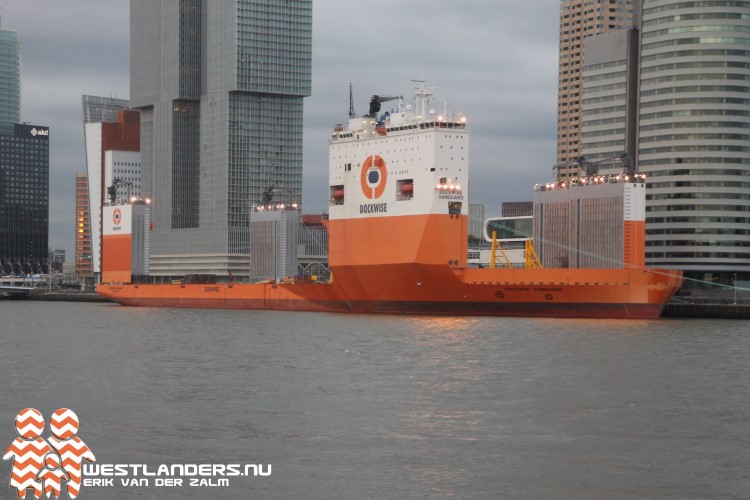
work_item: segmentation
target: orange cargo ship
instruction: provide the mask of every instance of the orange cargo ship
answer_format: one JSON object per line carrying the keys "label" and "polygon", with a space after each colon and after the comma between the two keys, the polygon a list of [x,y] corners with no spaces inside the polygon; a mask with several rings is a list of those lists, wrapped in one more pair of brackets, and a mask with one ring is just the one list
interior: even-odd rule
{"label": "orange cargo ship", "polygon": [[[342,312],[597,318],[659,318],[664,305],[681,286],[681,272],[644,268],[643,264],[644,220],[625,220],[624,267],[617,269],[530,268],[468,268],[468,132],[466,116],[443,116],[427,108],[431,92],[418,83],[414,110],[400,100],[398,109],[377,118],[381,100],[375,96],[368,116],[350,119],[348,127],[336,126],[329,144],[329,265],[333,279],[327,283],[265,283],[153,284],[107,283],[98,286],[97,292],[123,305]],[[126,237],[105,232],[103,247],[103,278],[121,282],[129,279],[114,268],[122,269],[123,248],[130,248]],[[115,260],[107,258],[107,252],[119,257]]]}

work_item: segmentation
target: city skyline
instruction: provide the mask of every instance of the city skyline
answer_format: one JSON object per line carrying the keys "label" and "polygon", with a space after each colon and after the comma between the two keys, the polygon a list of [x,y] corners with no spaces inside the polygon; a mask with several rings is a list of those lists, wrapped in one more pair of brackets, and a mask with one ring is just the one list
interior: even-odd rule
{"label": "city skyline", "polygon": [[[327,209],[327,141],[332,125],[347,119],[349,82],[353,82],[355,111],[364,114],[371,94],[409,94],[411,79],[422,78],[436,88],[436,107],[442,107],[442,99],[450,99],[449,107],[469,114],[471,122],[472,202],[486,204],[488,214],[499,214],[501,201],[531,200],[534,183],[549,180],[554,161],[558,42],[559,0],[498,7],[495,1],[476,1],[470,11],[448,1],[439,8],[388,0],[374,10],[355,3],[315,2],[313,8],[312,96],[304,100],[303,212],[316,214]],[[21,120],[47,124],[51,127],[50,168],[50,245],[74,253],[75,173],[85,171],[81,94],[129,98],[129,1],[117,0],[105,3],[89,0],[61,3],[50,0],[40,0],[32,5],[23,0],[0,1],[3,27],[18,31],[21,44]],[[363,25],[372,26],[372,38],[360,36]]]}

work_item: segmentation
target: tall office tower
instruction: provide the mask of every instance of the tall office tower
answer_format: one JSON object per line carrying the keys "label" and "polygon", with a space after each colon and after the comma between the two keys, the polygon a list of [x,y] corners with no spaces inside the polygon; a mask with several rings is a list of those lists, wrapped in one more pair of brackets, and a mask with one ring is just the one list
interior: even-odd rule
{"label": "tall office tower", "polygon": [[[583,56],[584,39],[593,35],[626,29],[637,25],[639,19],[641,0],[561,0],[560,22],[557,146],[557,158],[556,163],[560,165],[575,160],[581,156],[581,111]],[[578,165],[557,168],[557,178],[561,180],[578,175]]]}
{"label": "tall office tower", "polygon": [[0,28],[0,122],[16,123],[20,122],[20,45],[17,32]]}
{"label": "tall office tower", "polygon": [[115,122],[117,118],[117,112],[129,108],[129,101],[125,99],[121,99],[113,97],[94,96],[88,95],[82,95],[82,104],[84,125],[88,123],[101,122]]}
{"label": "tall office tower", "polygon": [[6,271],[10,267],[14,273],[36,273],[47,268],[46,262],[48,258],[49,201],[49,128],[23,124],[0,124],[0,258]]}
{"label": "tall office tower", "polygon": [[639,170],[648,176],[646,263],[664,267],[685,269],[688,276],[731,284],[736,273],[750,271],[750,83],[750,5],[746,2],[695,2],[660,0],[648,0],[644,3],[642,37],[640,115]]}
{"label": "tall office tower", "polygon": [[312,0],[232,0],[217,2],[194,0],[131,0],[131,105],[141,110],[143,189],[152,202],[151,275],[176,276],[192,273],[249,275],[249,216],[251,207],[262,202],[264,192],[273,193],[277,201],[300,201],[302,193],[302,125],[303,97],[310,95]]}
{"label": "tall office tower", "polygon": [[76,225],[75,268],[75,274],[77,278],[88,278],[93,277],[93,265],[92,242],[90,212],[87,174],[83,173],[76,173]]}
{"label": "tall office tower", "polygon": [[596,173],[616,173],[633,168],[637,157],[639,58],[639,31],[635,28],[588,37],[585,41],[584,56],[581,137],[581,151],[586,160],[581,162],[589,174]]}

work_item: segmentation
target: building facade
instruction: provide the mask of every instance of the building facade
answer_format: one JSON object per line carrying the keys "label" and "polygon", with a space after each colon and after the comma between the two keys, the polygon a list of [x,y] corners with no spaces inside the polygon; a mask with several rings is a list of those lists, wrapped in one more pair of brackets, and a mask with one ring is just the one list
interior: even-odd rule
{"label": "building facade", "polygon": [[[166,276],[193,273],[246,276],[250,268],[249,218],[251,206],[262,202],[263,193],[271,189],[283,192],[293,201],[302,200],[302,122],[303,98],[311,93],[311,42],[312,0],[232,0],[224,3],[195,0],[174,0],[163,2],[132,0],[131,5],[131,104],[141,111],[143,191],[152,201],[151,274]],[[186,255],[193,264],[186,270]]]}
{"label": "building facade", "polygon": [[50,264],[49,273],[62,273],[64,267],[66,263],[66,249],[50,249],[48,258]]}
{"label": "building facade", "polygon": [[118,193],[125,197],[134,186],[140,186],[140,115],[138,111],[128,110],[119,110],[115,112],[116,122],[92,122],[84,124],[89,202],[89,209],[91,229],[92,268],[94,273],[101,272],[101,248],[102,208],[107,197],[107,189],[118,175],[127,178],[131,186],[124,184],[119,187]]}
{"label": "building facade", "polygon": [[5,271],[11,268],[13,273],[31,274],[47,270],[48,258],[49,199],[49,128],[42,126],[0,123],[0,257]]}
{"label": "building facade", "polygon": [[518,201],[516,202],[503,202],[501,205],[501,217],[514,217],[533,216],[533,201]]}
{"label": "building facade", "polygon": [[[637,25],[639,21],[641,0],[561,0],[560,20],[559,68],[557,131],[557,165],[561,165],[577,159],[582,155],[581,136],[583,80],[584,50],[584,40],[591,36],[626,29]],[[557,168],[558,180],[577,176],[579,171],[578,164]]]}
{"label": "building facade", "polygon": [[76,225],[75,262],[75,274],[77,278],[89,278],[93,277],[93,263],[92,242],[88,179],[86,173],[76,173]]}
{"label": "building facade", "polygon": [[590,37],[585,40],[583,79],[581,137],[582,141],[581,148],[584,168],[600,170],[631,168],[637,156],[639,60],[639,31],[634,28]]}
{"label": "building facade", "polygon": [[642,34],[639,169],[648,176],[646,260],[649,264],[686,270],[687,275],[702,281],[730,284],[750,268],[750,97],[750,2],[710,2],[647,0],[644,4]]}
{"label": "building facade", "polygon": [[0,28],[0,122],[16,123],[20,122],[20,45],[17,32],[15,31]]}
{"label": "building facade", "polygon": [[113,122],[117,121],[117,111],[129,109],[129,101],[125,99],[119,99],[115,97],[94,96],[88,95],[82,95],[82,108],[84,125],[88,123],[107,122]]}

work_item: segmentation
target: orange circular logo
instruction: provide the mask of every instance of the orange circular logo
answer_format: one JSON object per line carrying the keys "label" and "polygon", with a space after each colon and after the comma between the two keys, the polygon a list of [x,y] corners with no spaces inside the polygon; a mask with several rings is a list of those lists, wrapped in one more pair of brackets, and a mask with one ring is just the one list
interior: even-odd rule
{"label": "orange circular logo", "polygon": [[362,167],[361,174],[361,188],[366,197],[370,199],[376,199],[381,197],[385,190],[387,181],[387,171],[385,163],[382,157],[375,155],[367,157]]}
{"label": "orange circular logo", "polygon": [[113,220],[116,226],[120,224],[122,215],[121,214],[121,210],[117,207],[113,212]]}

